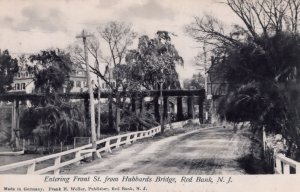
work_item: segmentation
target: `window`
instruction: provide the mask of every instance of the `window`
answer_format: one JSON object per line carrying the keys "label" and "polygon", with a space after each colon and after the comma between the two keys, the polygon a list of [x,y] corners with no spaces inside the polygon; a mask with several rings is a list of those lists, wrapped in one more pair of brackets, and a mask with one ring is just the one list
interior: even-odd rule
{"label": "window", "polygon": [[84,87],[87,87],[87,83],[88,82],[84,81],[83,82]]}
{"label": "window", "polygon": [[18,82],[16,85],[16,90],[20,90],[20,84]]}
{"label": "window", "polygon": [[21,90],[25,90],[26,85],[24,84],[26,83],[22,83],[21,86]]}
{"label": "window", "polygon": [[81,87],[81,81],[76,81],[76,87]]}
{"label": "window", "polygon": [[28,77],[28,72],[26,72],[25,75],[25,77]]}

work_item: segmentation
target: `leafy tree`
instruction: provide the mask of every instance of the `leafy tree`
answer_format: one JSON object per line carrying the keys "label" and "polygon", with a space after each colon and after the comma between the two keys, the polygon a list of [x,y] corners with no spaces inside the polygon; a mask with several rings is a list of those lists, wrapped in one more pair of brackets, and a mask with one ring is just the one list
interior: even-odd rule
{"label": "leafy tree", "polygon": [[[92,72],[97,75],[99,82],[99,78],[108,85],[112,93],[116,95],[116,101],[113,101],[113,97],[109,97],[109,113],[112,115],[109,115],[109,127],[114,127],[118,134],[120,131],[120,109],[124,110],[125,98],[121,98],[119,91],[128,89],[127,83],[124,77],[126,72],[121,70],[126,68],[124,64],[124,59],[129,47],[133,42],[136,36],[136,34],[130,25],[123,22],[112,21],[107,23],[103,26],[97,28],[97,34],[92,38],[88,38],[88,50],[90,54],[93,58],[95,62],[95,66],[90,66]],[[77,45],[75,48],[72,48],[74,53],[73,56],[74,61],[80,64],[85,64],[84,59],[83,49]],[[116,115],[116,120],[115,127],[114,125],[112,117],[113,110],[112,103],[116,104],[115,105]],[[104,46],[108,52],[100,52],[100,43],[102,41]],[[101,70],[102,67],[104,71]],[[99,83],[98,87],[100,87]]]}
{"label": "leafy tree", "polygon": [[184,62],[182,57],[179,54],[175,47],[171,42],[171,37],[169,32],[165,31],[158,31],[155,38],[151,39],[147,36],[140,36],[138,46],[136,50],[130,50],[126,56],[126,61],[130,68],[131,69],[132,81],[137,82],[142,86],[147,89],[153,89],[158,88],[159,81],[163,79],[165,88],[169,87],[172,89],[176,89],[180,88],[180,84],[178,80],[178,74],[176,71],[176,65],[183,65]]}
{"label": "leafy tree", "polygon": [[228,32],[220,21],[211,16],[207,15],[202,18],[195,17],[195,21],[186,27],[186,30],[194,39],[211,47],[212,53],[217,59],[215,65],[220,80],[228,83],[228,95],[224,97],[219,106],[219,114],[230,121],[237,122],[248,120],[258,128],[264,126],[270,131],[283,134],[290,146],[290,153],[294,150],[292,146],[300,146],[299,139],[300,135],[299,119],[300,121],[298,96],[300,90],[296,85],[299,80],[299,64],[300,58],[298,26],[298,18],[300,3],[298,0],[257,0],[253,1],[231,0],[227,0],[225,4],[240,18],[244,25],[236,25]]}
{"label": "leafy tree", "polygon": [[18,63],[17,59],[12,58],[8,50],[1,51],[0,49],[0,80],[1,78],[0,85],[0,93],[3,93],[7,91],[12,89],[11,84],[13,83],[13,79],[14,75],[18,72]]}
{"label": "leafy tree", "polygon": [[190,79],[185,79],[183,82],[183,88],[186,89],[204,89],[205,80],[203,76],[199,73],[197,74],[193,74],[192,78]]}
{"label": "leafy tree", "polygon": [[35,89],[45,93],[49,93],[54,92],[61,90],[63,86],[68,79],[70,73],[72,69],[72,62],[69,54],[58,49],[56,50],[46,50],[34,55],[29,56],[30,61],[36,63],[34,72],[35,76],[34,83],[35,81]]}
{"label": "leafy tree", "polygon": [[35,55],[31,55],[29,58],[32,62],[36,62],[34,69],[35,78],[34,79],[36,89],[48,95],[41,101],[37,101],[33,102],[33,106],[26,110],[21,117],[21,124],[24,136],[32,134],[39,137],[44,142],[43,145],[54,145],[60,142],[70,142],[74,136],[79,136],[89,134],[85,130],[85,120],[81,107],[63,100],[64,99],[58,97],[57,93],[60,92],[62,87],[67,81],[72,68],[72,63],[69,54],[59,50],[47,50]]}
{"label": "leafy tree", "polygon": [[[162,86],[163,89],[180,89],[181,87],[178,78],[178,74],[176,70],[176,65],[183,65],[184,62],[182,58],[171,41],[171,36],[172,34],[166,31],[157,31],[155,38],[152,39],[147,36],[140,36],[137,49],[133,50],[130,50],[126,56],[126,62],[130,70],[130,77],[128,82],[131,84],[136,85],[137,90],[144,88],[149,90],[158,89]],[[159,112],[158,97],[155,97],[153,101],[154,103],[154,112],[156,120],[159,121],[160,117]],[[164,118],[168,118],[167,112],[167,108],[164,108]]]}

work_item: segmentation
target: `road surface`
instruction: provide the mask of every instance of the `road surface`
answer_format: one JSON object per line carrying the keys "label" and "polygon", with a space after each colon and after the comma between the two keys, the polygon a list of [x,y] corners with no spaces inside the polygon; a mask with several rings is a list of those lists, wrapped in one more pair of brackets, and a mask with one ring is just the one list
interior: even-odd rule
{"label": "road surface", "polygon": [[244,168],[241,168],[237,160],[243,157],[249,152],[250,140],[240,133],[234,133],[231,128],[205,128],[178,135],[165,138],[155,139],[149,139],[137,142],[132,145],[122,147],[118,149],[114,150],[112,154],[103,154],[102,159],[72,167],[68,170],[63,170],[61,174],[122,174],[126,175],[131,174],[164,175],[180,174],[181,175],[191,175],[232,174],[245,174]]}

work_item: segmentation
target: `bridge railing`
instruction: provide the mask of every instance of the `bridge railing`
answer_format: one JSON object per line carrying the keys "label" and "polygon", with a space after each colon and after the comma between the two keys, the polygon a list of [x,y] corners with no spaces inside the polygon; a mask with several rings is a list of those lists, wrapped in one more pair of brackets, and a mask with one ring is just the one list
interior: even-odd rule
{"label": "bridge railing", "polygon": [[266,134],[264,130],[263,132],[263,146],[265,159],[269,167],[272,168],[275,174],[300,174],[300,162],[298,162],[285,156],[284,154],[275,152],[275,149],[268,145],[268,144],[266,141]]}
{"label": "bridge railing", "polygon": [[291,168],[294,168],[295,172],[295,174],[300,174],[300,163],[287,157],[283,154],[282,154],[278,153],[280,154],[275,154],[274,157],[275,162],[274,171],[275,174],[291,174]]}
{"label": "bridge railing", "polygon": [[[88,157],[91,157],[94,152],[96,152],[100,158],[100,152],[111,152],[111,148],[117,148],[125,144],[130,144],[135,141],[144,138],[151,137],[160,132],[162,127],[158,126],[145,131],[135,132],[124,134],[103,139],[96,142],[97,146],[97,149],[92,149],[92,144],[88,144],[74,149],[69,150],[59,153],[49,155],[38,158],[1,166],[0,167],[0,173],[6,171],[24,167],[27,169],[27,174],[43,174],[51,172],[54,174],[59,174],[61,168],[71,164],[78,163],[82,160]],[[46,167],[38,168],[42,162],[46,162],[47,161],[52,161],[52,165]]]}

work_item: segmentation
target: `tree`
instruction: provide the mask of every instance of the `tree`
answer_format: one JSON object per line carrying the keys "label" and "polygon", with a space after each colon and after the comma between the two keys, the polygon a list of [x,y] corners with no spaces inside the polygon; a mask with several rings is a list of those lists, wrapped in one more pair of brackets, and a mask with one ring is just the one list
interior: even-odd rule
{"label": "tree", "polygon": [[24,137],[32,135],[32,134],[39,138],[41,142],[44,146],[53,147],[61,142],[66,143],[70,143],[73,141],[73,137],[80,136],[84,136],[88,135],[84,128],[86,125],[86,123],[83,112],[78,104],[67,103],[57,99],[50,102],[48,98],[47,104],[35,106],[29,108],[25,110],[20,120],[22,128],[22,133],[21,133]]}
{"label": "tree", "polygon": [[183,65],[184,62],[182,57],[179,54],[175,47],[171,42],[171,37],[169,32],[165,31],[158,31],[155,38],[151,39],[147,36],[140,36],[138,46],[136,50],[130,50],[126,56],[126,61],[130,68],[132,72],[132,78],[134,82],[138,82],[143,87],[147,89],[158,89],[159,80],[164,80],[164,87],[166,88],[177,89],[181,87],[178,80],[178,74],[176,71],[176,65]]}
{"label": "tree", "polygon": [[4,93],[7,91],[12,89],[11,84],[13,83],[13,79],[14,75],[18,72],[18,63],[17,59],[12,58],[8,50],[1,51],[0,49],[0,80],[1,78],[0,85],[0,93]]}
{"label": "tree", "polygon": [[221,22],[211,16],[206,15],[202,18],[195,17],[195,21],[186,27],[186,32],[199,42],[208,44],[212,51],[212,55],[218,58],[215,67],[219,74],[220,81],[225,81],[229,84],[228,93],[219,104],[219,114],[231,121],[236,122],[248,120],[257,127],[265,126],[269,132],[270,131],[283,134],[288,141],[291,151],[294,144],[300,147],[299,138],[299,123],[300,117],[298,112],[299,106],[294,100],[298,101],[299,87],[295,86],[299,80],[299,64],[300,58],[298,26],[298,18],[300,1],[296,0],[269,0],[265,1],[261,0],[250,1],[236,0],[227,0],[225,4],[240,18],[244,25],[242,26],[236,25],[227,33]]}
{"label": "tree", "polygon": [[[97,27],[97,35],[94,35],[94,37],[88,39],[88,50],[91,55],[95,61],[95,66],[90,66],[93,73],[105,83],[106,83],[112,92],[112,94],[116,94],[116,101],[114,102],[112,97],[109,97],[109,112],[112,114],[112,103],[115,102],[116,116],[115,130],[119,133],[120,129],[119,125],[120,121],[120,109],[122,109],[125,101],[125,98],[122,99],[119,93],[120,90],[126,90],[127,87],[126,82],[123,77],[124,77],[124,72],[119,69],[124,69],[124,59],[129,47],[133,42],[136,36],[136,34],[130,25],[122,22],[113,21],[107,23],[102,27]],[[72,49],[74,53],[73,57],[74,61],[81,64],[84,64],[83,60],[83,50],[78,46]],[[107,48],[108,52],[101,53],[100,49],[100,42],[104,42],[102,45]],[[113,121],[112,116],[113,115],[109,115],[110,119],[109,122],[109,126],[113,128]],[[104,71],[101,70],[103,67]]]}
{"label": "tree", "polygon": [[65,83],[67,81],[72,69],[72,62],[69,54],[61,50],[57,49],[58,50],[44,50],[37,54],[29,56],[29,60],[32,62],[35,62],[35,66],[34,70],[35,78],[34,80],[35,84],[35,89],[40,91],[44,93],[48,93],[60,91]]}
{"label": "tree", "polygon": [[186,89],[204,89],[205,83],[204,77],[199,73],[197,74],[193,74],[192,78],[190,79],[185,79],[183,82],[183,88]]}
{"label": "tree", "polygon": [[[63,86],[67,81],[72,68],[72,63],[68,54],[60,50],[45,50],[38,54],[29,56],[30,61],[37,63],[34,67],[34,76],[35,89],[48,95],[42,100],[38,101],[34,101],[32,106],[24,112],[21,118],[21,124],[24,136],[32,134],[40,138],[44,145],[51,146],[61,142],[70,142],[73,137],[76,136],[86,135],[87,132],[84,133],[85,121],[83,113],[79,106],[65,101],[57,95],[61,90]],[[32,120],[28,120],[29,117]]]}

